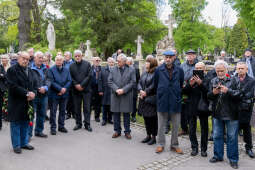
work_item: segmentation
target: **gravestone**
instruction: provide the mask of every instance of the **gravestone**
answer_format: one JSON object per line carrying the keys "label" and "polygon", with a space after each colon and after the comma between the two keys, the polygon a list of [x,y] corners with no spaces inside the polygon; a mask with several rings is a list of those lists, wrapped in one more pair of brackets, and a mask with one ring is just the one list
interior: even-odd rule
{"label": "gravestone", "polygon": [[143,59],[142,52],[142,43],[144,43],[144,41],[140,35],[139,34],[137,40],[134,41],[137,43],[137,52],[136,59],[139,60]]}
{"label": "gravestone", "polygon": [[55,50],[55,45],[56,37],[54,27],[52,23],[50,22],[49,22],[46,33],[48,42],[49,43],[48,46],[49,50],[51,51]]}

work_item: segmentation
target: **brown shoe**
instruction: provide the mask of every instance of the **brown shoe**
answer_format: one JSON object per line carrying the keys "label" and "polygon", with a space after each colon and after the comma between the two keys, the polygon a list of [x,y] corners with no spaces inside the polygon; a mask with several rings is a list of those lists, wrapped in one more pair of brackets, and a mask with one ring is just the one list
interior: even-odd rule
{"label": "brown shoe", "polygon": [[160,146],[157,147],[155,152],[158,153],[160,153],[164,151],[164,147]]}
{"label": "brown shoe", "polygon": [[188,135],[188,132],[182,130],[179,134],[178,132],[178,136]]}
{"label": "brown shoe", "polygon": [[175,148],[176,147],[171,147],[171,151],[175,152],[179,154],[183,154],[183,152],[179,147]]}
{"label": "brown shoe", "polygon": [[117,138],[122,135],[116,132],[112,135],[112,138]]}
{"label": "brown shoe", "polygon": [[130,134],[128,133],[126,133],[125,136],[127,139],[131,139],[132,138]]}

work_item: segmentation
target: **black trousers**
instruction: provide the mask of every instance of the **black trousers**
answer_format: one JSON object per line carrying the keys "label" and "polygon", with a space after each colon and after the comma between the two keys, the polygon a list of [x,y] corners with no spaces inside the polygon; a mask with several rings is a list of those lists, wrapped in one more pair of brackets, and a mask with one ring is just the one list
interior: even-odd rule
{"label": "black trousers", "polygon": [[137,94],[132,94],[134,95],[133,98],[133,110],[131,115],[133,119],[134,118],[136,117],[137,109]]}
{"label": "black trousers", "polygon": [[2,111],[3,101],[3,97],[4,96],[0,95],[0,129],[2,126],[2,120],[3,116],[2,118]]}
{"label": "black trousers", "polygon": [[71,89],[69,92],[69,95],[66,108],[66,115],[70,117],[73,116],[71,117],[75,117],[74,107],[73,98],[73,92]]}
{"label": "black trousers", "polygon": [[208,115],[204,115],[202,114],[198,116],[191,116],[189,120],[189,136],[191,143],[191,147],[194,149],[198,148],[198,143],[196,134],[197,124],[197,118],[201,119],[200,120],[201,136],[201,151],[207,151],[208,137]]}
{"label": "black trousers", "polygon": [[102,101],[102,96],[99,95],[99,93],[97,89],[93,89],[92,95],[91,98],[91,111],[94,110],[95,112],[95,119],[100,117],[101,109],[102,103],[101,105]]}
{"label": "black trousers", "polygon": [[243,139],[245,143],[245,146],[246,150],[249,150],[253,148],[252,139],[251,127],[249,123],[239,123],[239,130],[241,130],[242,128],[243,132]]}
{"label": "black trousers", "polygon": [[81,126],[82,126],[82,117],[81,113],[82,101],[83,103],[83,109],[84,121],[84,125],[90,125],[90,107],[91,97],[91,93],[89,92],[86,93],[81,93],[79,94],[73,93],[73,95],[74,109],[75,113],[76,125]]}
{"label": "black trousers", "polygon": [[181,128],[183,131],[188,132],[188,123],[189,125],[188,114],[189,110],[188,109],[188,105],[186,104],[182,104],[181,119]]}
{"label": "black trousers", "polygon": [[110,110],[110,105],[103,105],[103,119],[105,122],[109,122],[112,121],[112,112]]}
{"label": "black trousers", "polygon": [[157,136],[158,127],[158,123],[157,114],[156,116],[150,117],[144,117],[145,126],[147,134],[148,135]]}

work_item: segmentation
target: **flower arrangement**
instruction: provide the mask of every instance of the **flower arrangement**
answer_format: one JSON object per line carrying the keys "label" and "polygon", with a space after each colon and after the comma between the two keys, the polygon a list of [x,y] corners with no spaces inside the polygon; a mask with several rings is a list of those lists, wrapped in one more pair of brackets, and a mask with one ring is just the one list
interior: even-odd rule
{"label": "flower arrangement", "polygon": [[33,126],[33,121],[34,109],[28,101],[28,110],[29,122],[29,126]]}

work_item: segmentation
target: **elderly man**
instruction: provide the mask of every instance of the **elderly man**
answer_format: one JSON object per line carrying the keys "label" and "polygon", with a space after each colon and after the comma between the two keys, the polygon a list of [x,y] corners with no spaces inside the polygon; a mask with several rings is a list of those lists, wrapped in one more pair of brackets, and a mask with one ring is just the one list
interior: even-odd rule
{"label": "elderly man", "polygon": [[115,66],[110,73],[108,80],[108,84],[111,89],[111,111],[113,112],[114,122],[114,129],[115,133],[113,134],[112,138],[116,138],[120,136],[121,136],[121,127],[120,114],[123,113],[124,120],[125,136],[127,139],[131,139],[130,131],[130,114],[133,110],[133,94],[132,87],[133,89],[135,82],[136,84],[135,70],[127,65],[126,66],[126,62],[127,58],[125,54],[120,54],[117,58],[118,66]]}
{"label": "elderly man", "polygon": [[98,122],[100,122],[101,104],[102,97],[103,93],[99,93],[98,88],[99,76],[101,73],[101,68],[100,63],[101,59],[99,57],[95,57],[93,58],[92,73],[92,78],[91,85],[92,89],[91,104],[91,111],[94,110],[95,121]]}
{"label": "elderly man", "polygon": [[253,78],[254,78],[255,72],[255,57],[253,56],[252,55],[252,50],[250,49],[246,49],[244,55],[244,57],[239,61],[245,62],[247,64],[248,68],[248,75]]}
{"label": "elderly man", "polygon": [[90,112],[91,92],[91,86],[92,72],[91,65],[89,62],[82,59],[82,52],[79,50],[75,50],[74,53],[75,61],[70,67],[70,72],[72,79],[73,87],[74,85],[73,92],[74,109],[75,113],[76,125],[73,130],[78,130],[82,128],[82,124],[81,105],[83,102],[83,107],[84,123],[85,129],[89,131],[90,132],[92,132],[92,129],[90,125]]}
{"label": "elderly man", "polygon": [[27,51],[30,57],[29,64],[30,67],[34,61],[34,49],[33,48],[29,48]]}
{"label": "elderly man", "polygon": [[[46,115],[48,100],[48,90],[50,86],[50,81],[47,77],[47,73],[48,69],[46,67],[43,63],[43,59],[44,55],[41,51],[39,51],[35,53],[34,59],[34,63],[32,63],[31,68],[33,70],[37,72],[39,76],[38,75],[38,79],[39,87],[37,91],[37,95],[33,101],[33,104],[36,115],[36,121],[35,132],[35,136],[45,138],[47,138],[47,135],[43,133],[44,127],[44,123]],[[33,129],[31,127],[30,136],[31,138],[32,136],[32,131]]]}
{"label": "elderly man", "polygon": [[128,65],[133,68],[135,69],[136,77],[136,82],[133,88],[133,110],[131,116],[131,120],[132,122],[136,122],[136,118],[137,106],[137,96],[138,98],[137,86],[140,79],[140,73],[139,68],[137,68],[134,64],[133,58],[131,57],[127,57],[127,65]]}
{"label": "elderly man", "polygon": [[49,68],[50,67],[51,67],[55,65],[55,63],[52,59],[52,54],[50,52],[46,52],[45,55],[48,59]]}
{"label": "elderly man", "polygon": [[21,53],[18,59],[18,63],[9,68],[7,72],[7,80],[9,84],[8,109],[8,115],[10,122],[11,138],[13,149],[15,153],[20,154],[22,149],[32,150],[35,148],[27,143],[29,143],[29,137],[28,133],[29,127],[29,122],[30,120],[28,112],[29,108],[29,105],[32,105],[31,101],[34,100],[36,94],[38,89],[37,78],[37,73],[32,70],[28,67],[30,57],[27,52],[21,52]]}
{"label": "elderly man", "polygon": [[112,112],[110,111],[111,95],[111,90],[109,86],[108,85],[108,79],[110,72],[114,66],[115,62],[116,61],[112,58],[110,56],[107,60],[108,63],[107,66],[103,67],[102,68],[101,74],[99,76],[98,89],[99,93],[102,93],[103,95],[102,101],[103,111],[103,117],[102,126],[104,126],[108,123],[113,124],[112,119]]}
{"label": "elderly man", "polygon": [[69,90],[70,87],[72,82],[69,70],[63,66],[64,59],[65,58],[59,55],[55,57],[55,66],[51,67],[48,72],[48,78],[50,79],[51,83],[50,93],[49,94],[51,98],[52,102],[50,110],[50,117],[51,135],[56,135],[56,113],[59,106],[58,126],[58,131],[63,133],[67,133],[68,132],[64,125],[65,117],[65,113]]}
{"label": "elderly man", "polygon": [[[66,109],[66,119],[68,119],[72,117],[74,118],[75,116],[74,111],[73,96],[72,91],[73,93],[73,86],[71,86],[69,91],[69,95]],[[70,65],[75,61],[72,58],[72,53],[68,51],[67,50],[64,54],[65,61],[64,62],[64,67],[65,67],[69,70]]]}
{"label": "elderly man", "polygon": [[255,80],[252,78],[248,76],[248,68],[247,64],[243,62],[239,62],[236,67],[237,77],[239,78],[241,89],[241,101],[239,105],[239,130],[242,129],[243,131],[243,139],[246,144],[245,143],[246,153],[250,156],[248,157],[254,158],[254,154],[252,151],[253,144],[252,141],[252,136],[250,123],[252,112],[254,102],[253,100],[254,96]]}
{"label": "elderly man", "polygon": [[154,84],[157,91],[157,101],[158,123],[158,146],[156,149],[156,153],[160,153],[163,152],[165,145],[165,130],[169,115],[172,122],[172,129],[171,144],[170,149],[175,152],[181,154],[184,152],[179,148],[178,143],[178,131],[180,122],[181,104],[181,93],[183,85],[184,79],[184,75],[183,71],[180,67],[173,64],[175,59],[175,53],[171,51],[166,51],[162,54],[166,57],[164,58],[165,62],[156,69],[155,73]]}
{"label": "elderly man", "polygon": [[[195,65],[198,61],[196,57],[196,52],[193,50],[188,50],[186,53],[186,58],[187,60],[182,64],[181,65],[182,70],[183,68],[184,74],[184,78],[185,84],[187,84],[189,79],[191,78],[193,74],[193,70],[195,69]],[[188,133],[188,121],[189,123],[188,117],[188,113],[189,111],[187,105],[190,101],[184,95],[184,104],[182,105],[181,120],[181,125],[182,131],[178,134],[181,135],[187,135]]]}
{"label": "elderly man", "polygon": [[214,66],[216,71],[217,77],[212,79],[209,86],[208,99],[212,101],[213,124],[214,124],[213,132],[214,150],[214,156],[210,160],[211,163],[215,163],[223,160],[224,150],[224,129],[225,129],[224,125],[226,126],[227,134],[227,156],[230,162],[231,168],[238,169],[238,102],[240,99],[240,85],[239,80],[235,77],[230,77],[225,74],[227,74],[228,64],[222,60],[216,61]]}

